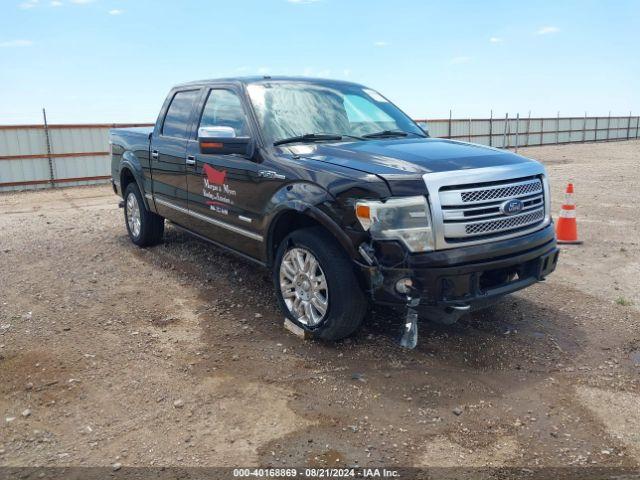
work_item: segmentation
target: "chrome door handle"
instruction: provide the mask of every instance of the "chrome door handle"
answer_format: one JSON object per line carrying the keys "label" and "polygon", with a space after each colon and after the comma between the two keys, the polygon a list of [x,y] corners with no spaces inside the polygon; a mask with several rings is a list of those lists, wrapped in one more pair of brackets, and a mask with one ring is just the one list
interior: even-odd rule
{"label": "chrome door handle", "polygon": [[157,158],[159,157],[159,153],[158,150],[153,150],[151,153],[152,158],[158,159]]}
{"label": "chrome door handle", "polygon": [[190,155],[186,157],[186,165],[194,166],[196,165],[196,161],[195,156],[191,155]]}
{"label": "chrome door handle", "polygon": [[263,170],[259,170],[258,172],[258,176],[263,178],[280,179],[284,179],[287,178],[283,175],[281,175],[274,171]]}

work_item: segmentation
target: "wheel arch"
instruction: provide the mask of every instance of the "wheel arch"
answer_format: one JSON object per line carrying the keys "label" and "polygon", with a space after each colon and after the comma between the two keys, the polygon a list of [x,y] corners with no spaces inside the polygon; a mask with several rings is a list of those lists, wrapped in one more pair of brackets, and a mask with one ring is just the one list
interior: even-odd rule
{"label": "wheel arch", "polygon": [[332,218],[320,209],[314,206],[302,204],[298,203],[286,206],[279,211],[274,217],[269,226],[266,244],[266,249],[267,265],[272,268],[278,247],[288,234],[298,229],[318,226],[322,228],[335,238],[349,257],[354,259],[357,255],[353,244],[347,235]]}
{"label": "wheel arch", "polygon": [[141,194],[143,202],[146,208],[149,209],[148,201],[145,194],[144,183],[142,180],[142,169],[137,158],[132,152],[125,152],[121,165],[119,178],[120,182],[120,186],[123,198],[127,187],[133,182],[136,184]]}

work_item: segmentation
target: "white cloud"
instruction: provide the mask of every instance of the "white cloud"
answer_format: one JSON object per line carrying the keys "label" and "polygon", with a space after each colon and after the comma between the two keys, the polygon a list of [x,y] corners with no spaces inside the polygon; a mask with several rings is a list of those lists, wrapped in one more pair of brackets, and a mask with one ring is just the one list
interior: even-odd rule
{"label": "white cloud", "polygon": [[561,30],[557,27],[553,26],[544,26],[537,30],[536,34],[539,35],[544,35],[556,33],[560,31]]}
{"label": "white cloud", "polygon": [[503,41],[503,39],[499,37],[494,37],[496,36],[489,38],[489,42],[492,43],[496,44],[497,43],[502,43]]}
{"label": "white cloud", "polygon": [[62,6],[62,2],[58,0],[52,0],[50,3],[51,6],[53,7],[57,7]]}
{"label": "white cloud", "polygon": [[123,11],[125,10],[118,9],[113,9],[108,12],[110,16],[111,15],[120,15],[125,12]]}
{"label": "white cloud", "polygon": [[263,67],[259,67],[257,71],[259,75],[265,75],[269,73],[270,69],[269,67],[261,66]]}
{"label": "white cloud", "polygon": [[374,41],[374,46],[379,47],[385,47],[389,45],[389,43],[385,41],[376,41],[375,43]]}
{"label": "white cloud", "polygon": [[454,57],[450,60],[450,64],[454,65],[459,64],[464,64],[468,63],[472,60],[471,57],[467,56],[456,56],[458,57]]}
{"label": "white cloud", "polygon": [[0,48],[5,48],[24,47],[28,47],[33,45],[33,41],[30,40],[18,39],[16,40],[15,40],[0,42]]}
{"label": "white cloud", "polygon": [[19,8],[24,9],[30,9],[36,7],[39,1],[40,0],[26,0],[26,1],[20,4],[19,3]]}
{"label": "white cloud", "polygon": [[295,4],[311,4],[317,2],[321,0],[286,0],[290,3]]}
{"label": "white cloud", "polygon": [[82,5],[92,3],[96,0],[70,0],[72,4]]}

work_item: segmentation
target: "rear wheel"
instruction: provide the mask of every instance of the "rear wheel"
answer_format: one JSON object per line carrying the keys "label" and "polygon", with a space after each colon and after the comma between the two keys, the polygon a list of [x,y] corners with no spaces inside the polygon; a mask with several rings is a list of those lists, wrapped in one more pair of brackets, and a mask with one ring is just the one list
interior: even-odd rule
{"label": "rear wheel", "polygon": [[158,243],[162,240],[164,229],[164,218],[148,210],[145,206],[140,192],[136,183],[132,182],[127,187],[125,191],[124,212],[125,222],[129,236],[133,243],[142,247],[154,245]]}
{"label": "rear wheel", "polygon": [[358,283],[350,261],[341,247],[332,236],[320,227],[313,227],[295,231],[288,235],[279,246],[274,267],[274,282],[280,306],[290,320],[306,330],[325,340],[337,340],[348,336],[357,330],[365,315],[367,303]]}

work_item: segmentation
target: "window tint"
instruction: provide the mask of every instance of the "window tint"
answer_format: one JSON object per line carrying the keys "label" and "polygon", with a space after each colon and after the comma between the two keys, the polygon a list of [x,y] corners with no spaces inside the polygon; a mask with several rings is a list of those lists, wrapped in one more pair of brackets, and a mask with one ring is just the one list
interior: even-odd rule
{"label": "window tint", "polygon": [[167,112],[163,125],[162,131],[162,135],[183,138],[187,138],[187,133],[188,123],[193,106],[199,91],[197,90],[176,93]]}
{"label": "window tint", "polygon": [[365,122],[369,121],[380,122],[393,122],[393,118],[386,113],[374,103],[370,100],[360,95],[344,95],[344,105],[348,118],[351,123]]}
{"label": "window tint", "polygon": [[237,137],[248,136],[248,132],[247,121],[242,106],[241,101],[237,94],[229,90],[219,89],[211,90],[204,108],[199,127],[225,126],[232,127],[235,131]]}

